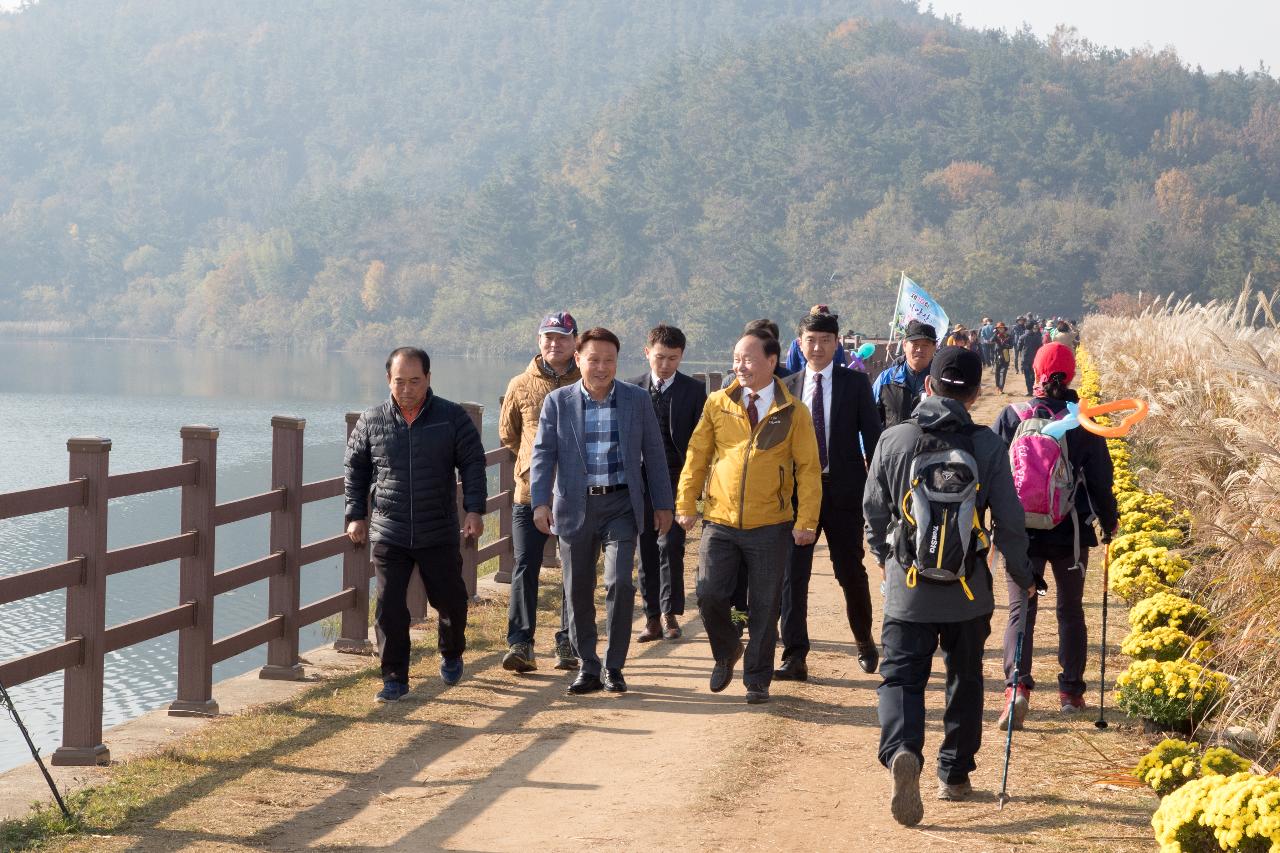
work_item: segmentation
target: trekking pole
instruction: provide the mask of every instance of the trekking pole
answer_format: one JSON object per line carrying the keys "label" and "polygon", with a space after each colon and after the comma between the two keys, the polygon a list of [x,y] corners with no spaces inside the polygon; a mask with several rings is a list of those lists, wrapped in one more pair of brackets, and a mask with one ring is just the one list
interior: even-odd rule
{"label": "trekking pole", "polygon": [[1021,591],[1023,602],[1021,627],[1017,635],[1013,672],[1013,686],[1008,707],[1006,711],[1007,727],[1006,744],[1001,788],[997,797],[998,809],[1002,810],[1010,798],[1007,792],[1007,785],[1011,756],[1012,738],[1014,727],[1014,705],[1017,698],[1021,672],[1021,664],[1023,641],[1029,606],[1029,596],[1025,591]]}
{"label": "trekking pole", "polygon": [[1104,596],[1102,610],[1102,631],[1101,644],[1099,716],[1094,726],[1099,729],[1105,729],[1109,726],[1105,718],[1105,673],[1107,650],[1107,632],[1109,589],[1110,542],[1105,545],[1103,563],[1103,576]]}
{"label": "trekking pole", "polygon": [[58,791],[55,783],[40,757],[39,753],[19,715],[10,695],[1,682],[0,684],[0,702],[6,709],[18,727],[33,757],[44,777],[50,789],[57,804],[68,821],[74,822],[74,818]]}

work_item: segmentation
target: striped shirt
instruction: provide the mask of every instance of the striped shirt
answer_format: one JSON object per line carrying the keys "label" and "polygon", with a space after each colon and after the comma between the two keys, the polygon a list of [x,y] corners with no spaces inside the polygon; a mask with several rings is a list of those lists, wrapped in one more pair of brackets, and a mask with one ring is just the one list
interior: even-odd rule
{"label": "striped shirt", "polygon": [[594,400],[583,385],[581,390],[584,400],[584,439],[586,458],[587,486],[607,486],[625,483],[625,473],[623,468],[617,415],[616,382],[603,402]]}

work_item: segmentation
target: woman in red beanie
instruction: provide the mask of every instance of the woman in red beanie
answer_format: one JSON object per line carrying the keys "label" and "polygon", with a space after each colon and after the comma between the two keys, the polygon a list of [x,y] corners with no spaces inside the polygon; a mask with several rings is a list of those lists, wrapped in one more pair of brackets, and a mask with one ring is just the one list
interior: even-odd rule
{"label": "woman in red beanie", "polygon": [[[1075,376],[1075,358],[1071,348],[1053,341],[1040,347],[1033,360],[1034,396],[1027,402],[1006,406],[992,428],[1011,446],[1011,463],[1021,499],[1028,510],[1029,558],[1041,595],[1047,590],[1046,569],[1053,571],[1058,626],[1059,694],[1061,712],[1074,714],[1084,708],[1087,637],[1082,601],[1089,548],[1100,544],[1092,525],[1096,519],[1103,532],[1102,542],[1109,542],[1119,520],[1113,489],[1113,469],[1105,439],[1078,427],[1067,432],[1063,443],[1039,434],[1039,429],[1066,414],[1067,402],[1079,402],[1076,392],[1069,387]],[[1031,675],[1034,632],[1038,608],[1038,595],[1025,599],[1017,587],[1009,589],[1009,619],[1004,638],[1005,704],[998,726],[1003,730],[1008,723],[1009,699],[1016,688],[1012,725],[1021,729],[1035,682]],[[1065,507],[1072,508],[1059,523],[1052,523],[1053,516],[1039,512],[1046,484],[1052,482],[1049,461],[1059,457],[1062,443],[1066,448],[1059,483],[1069,479],[1074,490]],[[1011,682],[1018,632],[1024,635],[1018,686]]]}

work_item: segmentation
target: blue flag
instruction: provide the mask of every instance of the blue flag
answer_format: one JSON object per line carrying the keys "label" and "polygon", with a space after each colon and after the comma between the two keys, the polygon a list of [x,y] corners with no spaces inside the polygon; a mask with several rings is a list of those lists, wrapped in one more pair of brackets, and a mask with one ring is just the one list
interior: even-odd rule
{"label": "blue flag", "polygon": [[903,273],[893,323],[892,333],[894,338],[901,338],[905,336],[905,328],[909,321],[916,320],[933,326],[937,333],[939,345],[944,340],[949,324],[948,316],[938,303],[929,293]]}

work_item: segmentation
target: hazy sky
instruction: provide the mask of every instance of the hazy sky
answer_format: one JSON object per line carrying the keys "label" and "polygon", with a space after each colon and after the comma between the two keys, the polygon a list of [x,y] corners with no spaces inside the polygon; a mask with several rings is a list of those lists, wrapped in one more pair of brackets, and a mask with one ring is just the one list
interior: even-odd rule
{"label": "hazy sky", "polygon": [[[1047,36],[1060,22],[1075,26],[1084,38],[1101,45],[1131,49],[1148,44],[1157,49],[1172,44],[1185,63],[1203,66],[1206,71],[1245,69],[1250,72],[1256,70],[1261,59],[1273,76],[1280,75],[1280,0],[1084,0],[933,0],[932,5],[936,15],[961,15],[963,22],[972,27],[1015,30],[1027,22],[1038,36]],[[17,8],[20,0],[0,0],[0,9]],[[920,8],[928,8],[931,0],[920,0]]]}
{"label": "hazy sky", "polygon": [[[1049,35],[1060,22],[1075,26],[1083,38],[1100,45],[1130,49],[1149,44],[1157,50],[1171,44],[1186,64],[1202,66],[1207,72],[1243,68],[1248,72],[1256,70],[1260,59],[1267,65],[1273,77],[1280,74],[1280,2],[1273,0],[1080,0],[932,0],[935,15],[960,15],[964,24],[971,27],[1016,30],[1025,22],[1041,37]],[[928,8],[929,0],[920,0],[920,9]]]}

